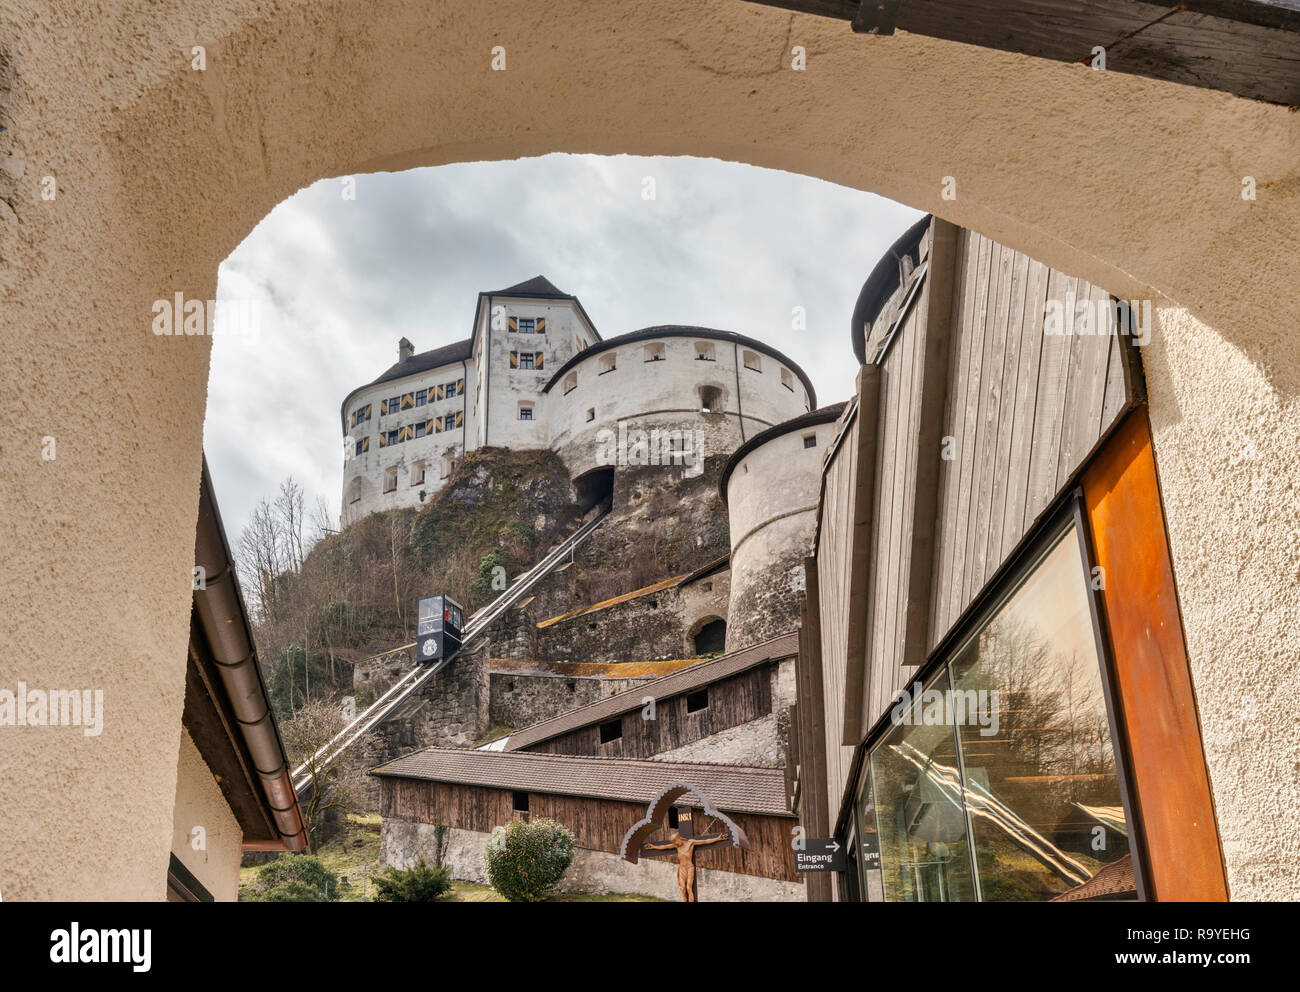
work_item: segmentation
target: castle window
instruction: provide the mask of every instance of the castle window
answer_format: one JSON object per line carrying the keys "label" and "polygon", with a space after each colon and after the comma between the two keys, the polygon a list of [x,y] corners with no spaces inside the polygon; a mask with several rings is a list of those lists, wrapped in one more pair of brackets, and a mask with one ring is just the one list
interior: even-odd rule
{"label": "castle window", "polygon": [[534,412],[533,404],[530,402],[520,402],[518,412],[518,419],[522,421],[532,421]]}
{"label": "castle window", "polygon": [[355,454],[358,455],[362,454],[366,449],[365,441],[368,440],[364,438],[356,440],[355,445]]}
{"label": "castle window", "polygon": [[424,461],[417,461],[412,465],[411,472],[411,485],[416,486],[424,483],[426,470]]}
{"label": "castle window", "polygon": [[781,371],[781,381],[783,386],[792,392],[794,391],[793,380],[793,375],[788,369],[782,368]]}
{"label": "castle window", "polygon": [[762,369],[760,356],[755,352],[746,350],[742,354],[742,360],[745,368],[762,373]]}
{"label": "castle window", "polygon": [[600,362],[600,369],[598,374],[602,375],[608,372],[613,372],[616,368],[616,352],[611,352],[601,356]]}
{"label": "castle window", "polygon": [[444,394],[446,398],[451,398],[457,395],[463,390],[463,380],[458,380],[446,384]]}
{"label": "castle window", "polygon": [[817,447],[817,441],[815,433],[803,436],[803,446],[805,449]]}
{"label": "castle window", "polygon": [[454,467],[455,461],[453,454],[444,454],[441,459],[440,468],[440,475],[442,479],[446,479],[451,473]]}
{"label": "castle window", "polygon": [[386,411],[389,415],[399,413],[400,401],[400,396],[393,396],[387,400],[387,407]]}
{"label": "castle window", "polygon": [[517,323],[518,325],[518,333],[525,334],[531,334],[535,332],[535,319],[519,319]]}
{"label": "castle window", "polygon": [[426,435],[427,431],[427,422],[417,422],[415,426],[415,437],[422,437]]}
{"label": "castle window", "polygon": [[428,389],[416,391],[415,398],[415,406],[421,406],[426,405],[428,393]]}
{"label": "castle window", "polygon": [[695,359],[703,361],[715,361],[715,351],[714,344],[709,341],[697,341],[695,344]]}
{"label": "castle window", "polygon": [[644,361],[648,362],[663,361],[665,356],[664,351],[664,344],[660,342],[652,343],[646,345],[644,351]]}
{"label": "castle window", "polygon": [[394,492],[397,487],[397,467],[395,466],[385,470],[384,493]]}
{"label": "castle window", "polygon": [[704,386],[699,389],[700,401],[700,409],[702,413],[722,413],[722,398],[721,391],[718,387],[710,386]]}
{"label": "castle window", "polygon": [[395,444],[399,442],[400,438],[400,429],[398,430],[392,430],[387,432],[387,444]]}
{"label": "castle window", "polygon": [[361,476],[356,476],[351,480],[349,495],[349,502],[354,503],[360,501],[362,492],[362,480]]}
{"label": "castle window", "polygon": [[577,384],[577,375],[576,371],[568,374],[564,381],[564,392],[566,395],[574,390]]}
{"label": "castle window", "polygon": [[588,422],[592,422],[595,418],[595,407],[587,409],[586,420]]}
{"label": "castle window", "polygon": [[599,739],[601,744],[605,744],[622,738],[622,718],[602,723],[599,728]]}

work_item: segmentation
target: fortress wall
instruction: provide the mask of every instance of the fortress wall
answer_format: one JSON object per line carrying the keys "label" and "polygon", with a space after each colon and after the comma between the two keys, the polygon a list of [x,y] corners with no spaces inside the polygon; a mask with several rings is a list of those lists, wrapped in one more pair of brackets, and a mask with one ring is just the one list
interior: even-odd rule
{"label": "fortress wall", "polygon": [[[577,375],[576,387],[566,393],[567,374],[545,395],[551,445],[565,460],[575,477],[602,464],[602,430],[616,434],[624,421],[629,428],[704,431],[705,455],[730,454],[747,436],[805,412],[805,394],[800,378],[769,354],[760,353],[762,372],[740,367],[738,400],[736,349],[730,341],[702,337],[645,338],[590,355],[569,370]],[[700,414],[702,385],[719,388],[722,400],[720,414]],[[714,347],[715,361],[696,360],[694,342],[708,340]],[[663,345],[663,361],[645,361],[646,347]],[[615,356],[616,369],[601,373],[602,361]],[[782,369],[791,374],[793,390],[782,385]]]}
{"label": "fortress wall", "polygon": [[[797,428],[766,442],[745,456],[727,479],[728,511],[732,555],[727,648],[730,652],[798,628],[798,599],[804,586],[803,560],[810,552],[820,488],[822,460],[835,435],[836,423],[830,422]],[[816,447],[806,448],[804,439],[809,436],[816,438]]]}

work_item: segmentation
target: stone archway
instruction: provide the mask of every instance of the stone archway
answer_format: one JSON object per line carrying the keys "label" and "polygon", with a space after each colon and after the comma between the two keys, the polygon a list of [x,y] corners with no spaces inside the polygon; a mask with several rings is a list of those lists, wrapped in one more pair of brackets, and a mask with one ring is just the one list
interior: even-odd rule
{"label": "stone archway", "polygon": [[[383,0],[191,0],[165,5],[127,0],[97,19],[71,0],[16,0],[0,10],[0,118],[0,360],[7,439],[0,452],[6,568],[0,636],[6,670],[33,684],[111,686],[104,732],[92,748],[71,739],[2,738],[15,803],[0,826],[10,897],[161,898],[172,820],[209,344],[204,337],[156,337],[149,331],[154,300],[213,300],[218,263],[280,199],[322,177],[560,151],[705,155],[794,171],[877,192],[934,212],[1126,296],[1162,294],[1156,336],[1144,357],[1171,539],[1197,685],[1227,684],[1260,658],[1274,659],[1298,625],[1295,597],[1276,577],[1297,575],[1294,439],[1300,435],[1300,375],[1293,315],[1300,310],[1300,115],[1219,94],[911,36],[855,37],[842,23],[729,0],[443,3],[435,10]],[[1261,705],[1249,762],[1232,762],[1239,701],[1205,695],[1200,708],[1206,739],[1222,745],[1210,764],[1225,838],[1245,845],[1228,867],[1237,894],[1265,896],[1288,882],[1270,880],[1268,856],[1247,832],[1297,757],[1285,706]],[[54,834],[29,813],[53,781],[75,832]],[[1270,701],[1300,693],[1300,675],[1269,670]],[[1259,201],[1245,204],[1239,194],[1244,175],[1258,180]],[[808,71],[790,70],[791,45],[806,47]],[[496,45],[506,47],[507,71],[489,69]],[[58,197],[42,200],[42,177],[53,176]],[[945,176],[956,179],[956,200],[941,199]],[[194,69],[194,46],[205,47],[206,69]],[[103,875],[86,879],[82,864],[103,865]]]}

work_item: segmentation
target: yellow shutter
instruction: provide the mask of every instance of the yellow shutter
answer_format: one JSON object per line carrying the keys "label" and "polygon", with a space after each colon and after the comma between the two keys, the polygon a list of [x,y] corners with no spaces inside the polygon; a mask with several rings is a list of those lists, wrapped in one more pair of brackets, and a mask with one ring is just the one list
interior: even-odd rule
{"label": "yellow shutter", "polygon": [[382,433],[378,435],[379,439],[379,445],[382,449],[382,447],[386,447],[387,443],[386,434]]}
{"label": "yellow shutter", "polygon": [[414,404],[414,392],[403,395],[401,399],[401,409],[404,410],[413,408]]}
{"label": "yellow shutter", "polygon": [[455,426],[459,428],[463,427],[464,419],[463,421],[464,415],[463,411],[458,411],[456,415],[456,422]]}
{"label": "yellow shutter", "polygon": [[387,400],[383,400],[381,403],[381,415],[387,415],[388,411],[387,406]]}
{"label": "yellow shutter", "polygon": [[508,318],[508,327],[510,332],[517,332],[518,328],[518,318],[512,316]]}
{"label": "yellow shutter", "polygon": [[544,366],[544,354],[541,352],[537,352],[535,359],[535,368],[538,370],[542,370]]}
{"label": "yellow shutter", "polygon": [[436,400],[444,400],[444,386],[440,384],[436,386]]}
{"label": "yellow shutter", "polygon": [[362,452],[368,452],[369,448],[369,442],[370,438],[368,436],[362,439]]}
{"label": "yellow shutter", "polygon": [[545,333],[546,319],[544,318],[538,318],[535,327],[537,333]]}
{"label": "yellow shutter", "polygon": [[443,430],[443,417],[438,417],[434,419],[435,428],[435,432],[440,434]]}
{"label": "yellow shutter", "polygon": [[510,367],[514,369],[518,369],[518,353],[514,351],[510,351]]}
{"label": "yellow shutter", "polygon": [[457,392],[460,396],[464,394],[465,386],[465,380],[466,379],[462,378],[457,381]]}

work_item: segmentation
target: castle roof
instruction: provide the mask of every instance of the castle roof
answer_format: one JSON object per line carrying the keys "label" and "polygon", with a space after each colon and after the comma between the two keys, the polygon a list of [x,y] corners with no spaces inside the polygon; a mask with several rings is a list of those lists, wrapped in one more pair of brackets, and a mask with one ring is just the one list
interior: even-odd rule
{"label": "castle roof", "polygon": [[754,435],[732,453],[721,472],[718,485],[720,494],[725,505],[727,501],[727,483],[734,470],[745,457],[757,448],[778,437],[812,426],[834,422],[839,419],[847,405],[847,401],[842,401],[809,412],[777,424]]}
{"label": "castle roof", "polygon": [[486,294],[492,296],[516,296],[567,299],[577,298],[560,290],[541,274],[516,285]]}
{"label": "castle roof", "polygon": [[764,352],[788,368],[798,376],[807,393],[810,405],[816,406],[816,394],[810,379],[800,366],[781,352],[759,340],[735,332],[690,325],[656,325],[599,341],[573,356],[558,369],[542,390],[545,394],[575,365],[594,355],[609,349],[639,341],[670,337],[683,337],[727,341]]}
{"label": "castle roof", "polygon": [[472,354],[472,339],[464,340],[413,355],[396,363],[375,379],[352,390],[343,400],[340,412],[344,433],[347,434],[347,407],[353,396],[361,391],[380,384],[469,359]]}
{"label": "castle roof", "polygon": [[919,266],[919,246],[934,216],[927,214],[908,228],[893,244],[887,253],[880,258],[860,290],[851,319],[851,334],[853,349],[861,365],[866,363],[865,343],[866,332],[888,300],[902,283],[900,260],[905,255],[913,255],[913,263]]}

